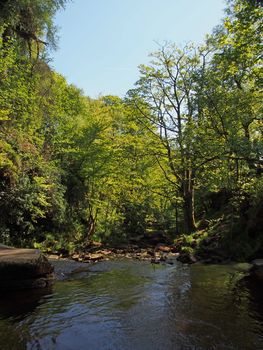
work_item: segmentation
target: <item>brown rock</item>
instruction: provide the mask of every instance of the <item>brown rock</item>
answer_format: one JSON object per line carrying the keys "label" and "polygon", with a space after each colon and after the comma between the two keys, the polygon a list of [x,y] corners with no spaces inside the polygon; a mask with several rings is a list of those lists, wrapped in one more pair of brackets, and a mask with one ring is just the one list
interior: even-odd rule
{"label": "brown rock", "polygon": [[0,249],[0,278],[1,282],[0,286],[0,290],[18,289],[31,288],[37,288],[45,286],[51,283],[54,278],[53,273],[54,268],[49,262],[45,256],[39,251],[35,249],[18,249],[14,248],[12,249],[9,248],[5,249]]}
{"label": "brown rock", "polygon": [[162,244],[158,244],[155,249],[156,250],[158,250],[162,252],[169,252],[171,251],[171,247],[169,246],[164,245]]}
{"label": "brown rock", "polygon": [[107,249],[104,249],[98,252],[99,253],[100,253],[104,255],[108,255],[112,254],[112,251]]}
{"label": "brown rock", "polygon": [[74,260],[79,261],[80,257],[80,254],[76,253],[75,253],[70,257]]}
{"label": "brown rock", "polygon": [[48,257],[48,259],[59,260],[60,258],[58,255],[54,254],[49,254]]}
{"label": "brown rock", "polygon": [[149,258],[150,257],[147,251],[145,251],[141,253],[141,257],[144,258]]}
{"label": "brown rock", "polygon": [[101,260],[104,258],[104,255],[100,253],[89,253],[91,254],[86,254],[84,258],[84,260],[96,261]]}
{"label": "brown rock", "polygon": [[91,243],[92,246],[97,247],[101,247],[102,245],[102,243],[101,242],[93,241]]}

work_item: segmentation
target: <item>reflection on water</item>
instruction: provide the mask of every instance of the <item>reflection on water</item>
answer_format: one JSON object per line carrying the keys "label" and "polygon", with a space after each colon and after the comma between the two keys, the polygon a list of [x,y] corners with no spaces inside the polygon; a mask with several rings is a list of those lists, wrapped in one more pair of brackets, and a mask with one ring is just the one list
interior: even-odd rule
{"label": "reflection on water", "polygon": [[204,265],[184,266],[179,263],[172,266],[154,266],[146,262],[124,260],[98,263],[90,268],[89,272],[80,272],[69,280],[57,282],[52,290],[32,291],[17,295],[8,295],[0,300],[0,349],[7,350],[37,349],[50,350],[54,349],[135,350],[150,350],[230,349],[263,350],[263,307],[262,286],[245,278],[244,266],[240,265]]}

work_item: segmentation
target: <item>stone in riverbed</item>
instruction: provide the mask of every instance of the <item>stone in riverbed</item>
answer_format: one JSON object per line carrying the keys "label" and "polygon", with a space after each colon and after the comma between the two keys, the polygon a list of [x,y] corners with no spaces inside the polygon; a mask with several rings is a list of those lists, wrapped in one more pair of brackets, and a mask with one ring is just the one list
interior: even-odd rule
{"label": "stone in riverbed", "polygon": [[89,254],[85,254],[84,261],[93,261],[93,262],[101,260],[104,258],[104,255],[100,253],[87,253]]}
{"label": "stone in riverbed", "polygon": [[0,248],[0,291],[12,290],[16,289],[35,288],[44,287],[52,283],[54,278],[53,273],[54,268],[48,261],[46,257],[39,251],[34,249],[33,249]]}
{"label": "stone in riverbed", "polygon": [[169,251],[170,253],[172,248],[169,246],[162,244],[157,244],[155,248],[155,251],[159,251],[168,253]]}
{"label": "stone in riverbed", "polygon": [[74,253],[71,257],[73,260],[78,261],[82,258],[80,254],[78,253]]}

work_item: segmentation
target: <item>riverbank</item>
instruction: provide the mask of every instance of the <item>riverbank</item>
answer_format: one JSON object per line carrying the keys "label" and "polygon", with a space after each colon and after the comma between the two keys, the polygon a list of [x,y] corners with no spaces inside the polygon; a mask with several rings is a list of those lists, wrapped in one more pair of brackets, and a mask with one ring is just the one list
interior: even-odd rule
{"label": "riverbank", "polygon": [[128,242],[120,244],[105,244],[92,241],[82,247],[71,252],[64,249],[55,252],[51,255],[55,259],[64,258],[68,258],[78,262],[84,262],[89,263],[122,258],[135,259],[142,261],[148,261],[154,264],[166,263],[173,264],[175,259],[185,264],[193,264],[197,262],[207,264],[225,264],[233,262],[245,262],[249,263],[254,260],[262,258],[262,254],[255,255],[243,250],[248,250],[247,245],[242,246],[242,242],[238,242],[234,236],[230,241],[229,235],[231,234],[222,225],[216,229],[199,230],[189,235],[181,235],[172,241],[163,236],[156,236],[154,240],[149,236],[132,243]]}
{"label": "riverbank", "polygon": [[141,247],[138,245],[133,244],[127,245],[111,246],[104,245],[96,242],[92,242],[85,249],[71,253],[66,252],[53,254],[48,255],[49,259],[56,260],[65,258],[73,260],[77,262],[86,263],[94,263],[100,261],[105,261],[125,258],[130,259],[134,259],[142,261],[148,261],[154,264],[158,264],[163,263],[173,264],[175,260],[180,256],[176,249],[173,245],[158,244],[154,246],[149,245]]}

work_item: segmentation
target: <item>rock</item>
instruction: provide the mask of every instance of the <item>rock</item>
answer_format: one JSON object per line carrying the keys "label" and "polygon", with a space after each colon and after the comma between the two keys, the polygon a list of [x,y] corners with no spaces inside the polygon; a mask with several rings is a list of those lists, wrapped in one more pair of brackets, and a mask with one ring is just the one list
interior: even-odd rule
{"label": "rock", "polygon": [[167,259],[168,258],[164,255],[161,255],[159,259],[161,262],[165,262]]}
{"label": "rock", "polygon": [[141,258],[150,258],[150,256],[147,251],[144,251],[140,254]]}
{"label": "rock", "polygon": [[89,253],[91,254],[86,254],[84,258],[84,261],[95,261],[102,260],[104,257],[104,255],[100,253]]}
{"label": "rock", "polygon": [[172,260],[168,260],[165,262],[169,265],[173,265],[174,263]]}
{"label": "rock", "polygon": [[150,262],[153,264],[160,264],[160,260],[159,260],[155,258],[151,258]]}
{"label": "rock", "polygon": [[252,265],[257,268],[259,268],[263,267],[263,259],[256,259],[252,261]]}
{"label": "rock", "polygon": [[172,253],[167,253],[166,256],[166,264],[173,265],[176,261],[178,257],[181,254],[177,253],[173,253],[171,252]]}
{"label": "rock", "polygon": [[170,252],[169,254],[168,252],[167,258],[171,259],[175,259],[179,257],[180,253],[176,252]]}
{"label": "rock", "polygon": [[70,257],[74,260],[77,261],[79,261],[80,257],[81,259],[80,254],[76,253],[75,253]]}
{"label": "rock", "polygon": [[250,273],[258,278],[262,279],[263,281],[263,259],[256,259],[251,262],[252,264],[252,266],[250,270]]}
{"label": "rock", "polygon": [[157,250],[163,252],[170,252],[171,250],[171,248],[172,247],[161,244],[157,244],[156,248],[155,249],[156,252]]}
{"label": "rock", "polygon": [[172,253],[177,254],[178,254],[178,250],[176,246],[172,245],[171,247],[170,245],[171,251]]}
{"label": "rock", "polygon": [[155,252],[154,251],[149,249],[148,251],[147,249],[147,254],[150,256],[155,256]]}
{"label": "rock", "polygon": [[12,290],[14,289],[37,288],[44,287],[52,283],[54,277],[53,273],[54,269],[45,256],[39,251],[35,249],[25,249],[7,248],[0,250],[0,278],[1,282],[0,287],[0,291]]}
{"label": "rock", "polygon": [[108,255],[112,254],[112,251],[108,249],[104,249],[97,252],[100,253],[104,255]]}
{"label": "rock", "polygon": [[178,256],[177,260],[183,263],[188,264],[192,264],[197,262],[197,261],[196,257],[191,254],[186,253],[182,253]]}
{"label": "rock", "polygon": [[97,247],[101,247],[102,245],[102,243],[101,242],[93,241],[92,240],[91,245]]}
{"label": "rock", "polygon": [[48,259],[59,260],[60,258],[58,255],[54,254],[49,254],[48,257]]}

